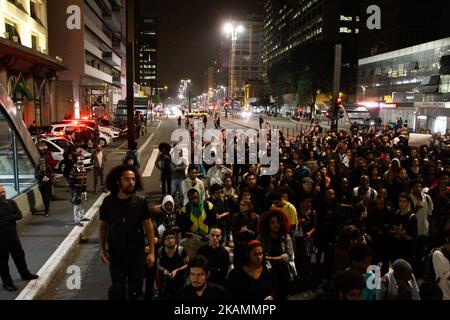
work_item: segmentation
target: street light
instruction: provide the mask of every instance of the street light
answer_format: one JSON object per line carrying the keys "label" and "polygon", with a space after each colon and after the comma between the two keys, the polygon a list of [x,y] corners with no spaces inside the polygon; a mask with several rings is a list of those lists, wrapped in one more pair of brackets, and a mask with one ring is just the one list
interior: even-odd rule
{"label": "street light", "polygon": [[[229,89],[227,92],[227,99],[229,102],[229,96],[231,91],[231,96],[233,96],[234,92],[234,63],[233,54],[234,52],[233,47],[234,47],[238,37],[238,34],[244,32],[244,27],[241,25],[237,25],[237,26],[231,22],[229,22],[224,25],[223,30],[227,35],[231,35],[231,42],[229,58]],[[227,111],[226,109],[225,117],[227,117]],[[233,111],[232,113],[232,118],[233,116]]]}

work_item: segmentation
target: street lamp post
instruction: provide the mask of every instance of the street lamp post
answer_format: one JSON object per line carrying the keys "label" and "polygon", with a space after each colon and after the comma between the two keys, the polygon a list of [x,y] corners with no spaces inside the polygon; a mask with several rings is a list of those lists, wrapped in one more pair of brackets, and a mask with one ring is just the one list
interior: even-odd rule
{"label": "street lamp post", "polygon": [[[232,108],[231,113],[232,111],[232,119],[234,116],[232,103],[230,103],[230,94],[233,98],[234,90],[234,62],[233,55],[234,51],[233,49],[235,46],[238,38],[238,34],[244,32],[244,27],[241,25],[235,25],[230,22],[225,24],[223,29],[226,34],[231,36],[231,43],[229,57],[229,90],[227,91],[227,95],[228,107],[231,106]],[[227,117],[227,112],[225,116]]]}

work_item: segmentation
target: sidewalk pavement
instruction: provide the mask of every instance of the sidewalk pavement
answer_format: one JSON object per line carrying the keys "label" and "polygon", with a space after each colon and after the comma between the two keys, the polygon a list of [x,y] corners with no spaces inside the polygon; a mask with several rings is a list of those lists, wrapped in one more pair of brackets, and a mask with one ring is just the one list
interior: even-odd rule
{"label": "sidewalk pavement", "polygon": [[[69,242],[77,243],[82,237],[82,231],[88,229],[88,225],[94,222],[98,209],[89,211],[95,202],[107,194],[93,194],[93,169],[88,169],[88,199],[86,208],[92,221],[85,222],[83,228],[75,227],[73,219],[73,205],[70,200],[68,185],[63,177],[58,178],[54,186],[54,198],[50,204],[49,218],[42,215],[35,215],[29,216],[18,222],[17,229],[24,251],[29,270],[33,273],[39,273],[40,279],[29,281],[22,281],[11,258],[9,260],[10,273],[16,286],[20,290],[13,292],[9,292],[0,287],[0,300],[12,300],[19,296],[23,289],[27,287],[28,295],[25,300],[36,292],[45,291],[46,287],[53,276],[57,273],[62,261],[68,257],[72,248]],[[114,143],[113,148],[106,148],[108,159],[105,176],[109,169],[120,163],[126,151],[126,144],[123,148],[117,148],[126,140],[120,140]],[[145,135],[137,140],[140,146],[157,130],[154,122]],[[57,254],[53,255],[57,249]],[[101,201],[96,204],[100,205]]]}

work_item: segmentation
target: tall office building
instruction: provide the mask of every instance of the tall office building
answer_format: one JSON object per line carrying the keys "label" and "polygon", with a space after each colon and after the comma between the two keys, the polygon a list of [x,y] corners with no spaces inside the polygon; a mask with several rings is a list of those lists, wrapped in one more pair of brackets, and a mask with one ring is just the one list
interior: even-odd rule
{"label": "tall office building", "polygon": [[[364,19],[361,28],[361,35],[359,41],[359,58],[363,58],[384,53],[441,39],[450,36],[449,18],[450,8],[450,1],[444,0],[410,1],[406,0],[361,0],[361,15]],[[369,30],[366,26],[366,20],[369,16],[366,12],[369,5],[375,5],[379,6],[381,15],[381,29],[377,30]]]}
{"label": "tall office building", "polygon": [[230,56],[229,59],[230,63],[229,74],[229,97],[241,101],[244,97],[244,87],[247,81],[264,81],[264,76],[266,72],[266,68],[263,62],[264,46],[264,25],[262,16],[251,16],[246,19],[233,21],[234,26],[243,26],[243,32],[239,33],[236,40],[231,40]]}
{"label": "tall office building", "polygon": [[[126,60],[125,33],[125,1],[121,0],[48,0],[49,42],[49,49],[51,55],[60,57],[70,69],[60,73],[56,86],[56,101],[59,119],[70,114],[77,116],[91,114],[111,114],[118,102],[126,96]],[[81,14],[81,23],[77,26],[76,19],[70,17],[77,14],[78,9]],[[71,14],[67,13],[68,8],[74,9]]]}
{"label": "tall office building", "polygon": [[147,93],[151,93],[152,95],[157,94],[158,82],[157,73],[157,20],[153,17],[144,17],[139,18],[140,24],[138,25],[137,36],[137,40],[138,48],[136,48],[138,56],[135,63],[136,69],[136,81]]}
{"label": "tall office building", "polygon": [[343,59],[356,62],[356,42],[359,31],[360,17],[359,2],[355,0],[268,0],[265,4],[265,32],[266,36],[265,61],[269,66],[276,61],[286,57],[291,50],[311,42],[320,41],[343,44],[344,50]]}

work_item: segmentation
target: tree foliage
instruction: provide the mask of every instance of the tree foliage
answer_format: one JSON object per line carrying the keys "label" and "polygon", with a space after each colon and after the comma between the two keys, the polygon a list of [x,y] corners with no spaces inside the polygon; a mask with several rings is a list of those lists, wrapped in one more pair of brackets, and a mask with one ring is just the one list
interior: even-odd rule
{"label": "tree foliage", "polygon": [[313,107],[318,90],[324,93],[331,93],[332,87],[334,56],[334,45],[330,43],[320,42],[316,42],[311,44],[294,49],[283,59],[275,63],[269,68],[268,73],[269,82],[271,87],[272,95],[277,97],[280,102],[282,95],[287,93],[298,94],[300,104]]}

